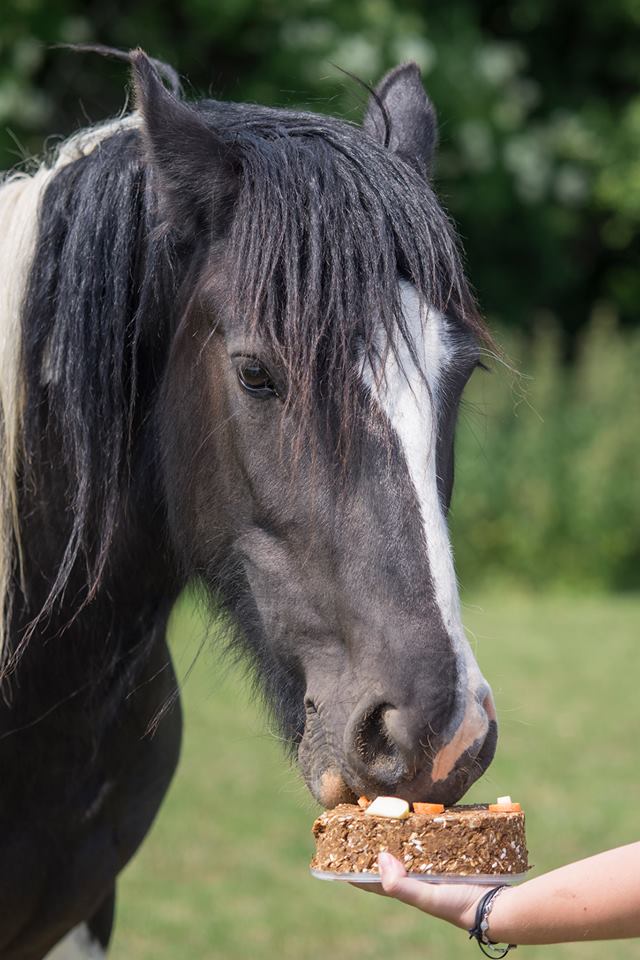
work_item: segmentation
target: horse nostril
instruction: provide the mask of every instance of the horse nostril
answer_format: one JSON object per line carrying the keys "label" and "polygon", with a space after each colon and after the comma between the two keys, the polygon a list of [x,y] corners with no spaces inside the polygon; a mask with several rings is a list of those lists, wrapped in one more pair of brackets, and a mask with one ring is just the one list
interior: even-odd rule
{"label": "horse nostril", "polygon": [[355,765],[370,783],[375,783],[380,791],[393,791],[396,784],[407,776],[408,768],[403,749],[403,743],[396,740],[394,731],[390,729],[389,720],[398,712],[392,704],[380,703],[369,707],[352,721],[346,732],[346,743],[347,751]]}
{"label": "horse nostril", "polygon": [[395,745],[396,749],[404,758],[408,760],[415,757],[416,751],[420,744],[416,743],[415,735],[416,731],[411,728],[408,717],[406,713],[396,708],[389,708],[384,715],[384,722],[387,738]]}
{"label": "horse nostril", "polygon": [[382,703],[367,712],[356,727],[354,733],[354,746],[360,760],[368,767],[389,761],[396,762],[398,754],[398,748],[389,733],[385,718],[389,711],[394,709],[390,704]]}

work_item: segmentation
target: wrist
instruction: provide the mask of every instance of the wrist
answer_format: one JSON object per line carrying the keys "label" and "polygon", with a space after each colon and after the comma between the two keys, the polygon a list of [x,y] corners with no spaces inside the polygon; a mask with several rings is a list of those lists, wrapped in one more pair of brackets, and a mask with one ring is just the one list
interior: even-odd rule
{"label": "wrist", "polygon": [[483,954],[493,960],[502,960],[512,948],[517,946],[513,943],[507,943],[503,946],[499,946],[504,938],[498,931],[500,925],[492,923],[491,915],[494,906],[502,897],[509,888],[504,884],[486,891],[476,904],[474,919],[472,926],[468,929],[469,937],[476,940]]}
{"label": "wrist", "polygon": [[457,923],[458,926],[468,931],[474,926],[477,909],[480,902],[486,892],[486,888],[482,888],[480,893],[476,893],[470,898]]}
{"label": "wrist", "polygon": [[514,894],[515,888],[505,886],[491,906],[490,914],[487,918],[488,923],[487,930],[487,938],[494,942],[499,943],[506,942],[509,937],[510,929],[509,916],[511,912],[511,900]]}

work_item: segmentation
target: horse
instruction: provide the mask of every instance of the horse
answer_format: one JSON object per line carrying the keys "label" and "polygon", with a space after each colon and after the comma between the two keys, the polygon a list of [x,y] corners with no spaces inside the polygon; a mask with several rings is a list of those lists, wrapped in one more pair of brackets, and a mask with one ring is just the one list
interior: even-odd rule
{"label": "horse", "polygon": [[181,737],[180,697],[165,636],[168,614],[185,585],[195,584],[206,603],[225,610],[234,626],[232,642],[247,660],[312,796],[326,808],[367,793],[454,803],[489,766],[498,740],[494,701],[463,631],[447,518],[453,487],[455,425],[460,398],[490,336],[464,275],[458,241],[431,183],[437,136],[436,116],[415,63],[399,65],[371,92],[362,124],[297,110],[203,100],[187,103],[167,70],[138,50],[128,54],[136,100],[132,112],[71,136],[35,169],[7,174],[0,188],[1,469],[0,516],[2,624],[0,952],[4,960],[105,956],[112,927],[117,877],[149,831],[178,763]]}

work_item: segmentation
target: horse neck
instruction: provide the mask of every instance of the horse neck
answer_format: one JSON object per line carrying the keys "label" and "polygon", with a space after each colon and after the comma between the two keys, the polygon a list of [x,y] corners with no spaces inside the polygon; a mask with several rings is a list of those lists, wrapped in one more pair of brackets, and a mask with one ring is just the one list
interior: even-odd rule
{"label": "horse neck", "polygon": [[[176,695],[176,682],[165,638],[168,617],[178,591],[172,565],[163,548],[163,533],[149,499],[129,504],[100,585],[91,601],[78,611],[77,602],[86,587],[80,566],[72,573],[63,602],[37,627],[0,696],[0,764],[15,773],[6,799],[7,809],[28,809],[30,818],[50,818],[78,803],[78,796],[100,794],[96,786],[109,781],[123,765],[123,758],[136,749]],[[48,580],[47,567],[56,552],[53,543],[46,543],[53,530],[45,531],[37,520],[24,526],[28,597],[35,607],[43,600]],[[20,594],[15,601],[11,644],[15,644],[29,620],[31,608]],[[47,771],[34,780],[28,769]],[[35,552],[40,565],[29,563]]]}

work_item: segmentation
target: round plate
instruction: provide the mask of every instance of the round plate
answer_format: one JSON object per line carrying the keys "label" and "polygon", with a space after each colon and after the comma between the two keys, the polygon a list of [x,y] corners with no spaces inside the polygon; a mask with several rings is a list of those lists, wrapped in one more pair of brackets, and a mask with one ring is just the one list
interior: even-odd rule
{"label": "round plate", "polygon": [[[487,885],[503,883],[508,885],[520,882],[526,878],[526,873],[515,874],[489,875],[483,874],[473,875],[408,873],[409,878],[431,883],[478,884]],[[380,874],[369,872],[349,873],[324,871],[312,869],[310,871],[313,876],[320,880],[362,883],[381,883]]]}

